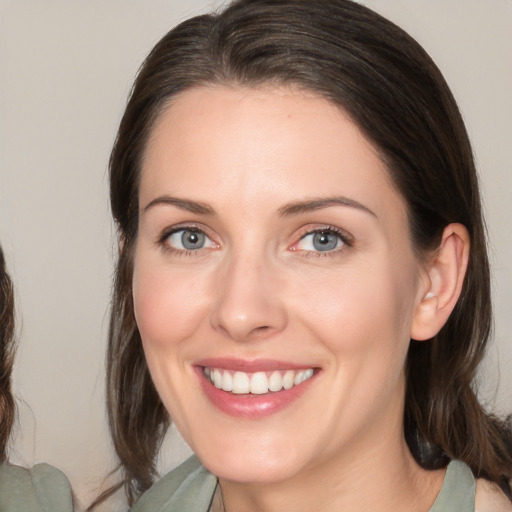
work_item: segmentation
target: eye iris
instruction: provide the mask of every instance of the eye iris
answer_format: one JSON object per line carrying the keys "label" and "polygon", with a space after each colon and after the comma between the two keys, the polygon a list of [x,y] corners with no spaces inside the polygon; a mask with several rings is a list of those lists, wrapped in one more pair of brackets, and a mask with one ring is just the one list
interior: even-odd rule
{"label": "eye iris", "polygon": [[182,235],[181,240],[182,244],[185,249],[197,249],[203,246],[205,241],[205,237],[204,233],[197,232],[193,231],[189,231],[185,230]]}
{"label": "eye iris", "polygon": [[338,243],[338,237],[332,233],[326,232],[319,232],[314,234],[313,239],[313,245],[316,250],[321,251],[326,251],[335,249]]}

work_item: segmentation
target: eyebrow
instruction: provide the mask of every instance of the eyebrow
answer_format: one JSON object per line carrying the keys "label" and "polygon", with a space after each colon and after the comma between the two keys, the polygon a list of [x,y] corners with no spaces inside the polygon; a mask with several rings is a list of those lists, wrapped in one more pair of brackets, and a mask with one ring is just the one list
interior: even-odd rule
{"label": "eyebrow", "polygon": [[336,206],[348,206],[360,210],[369,214],[376,218],[378,218],[376,214],[370,209],[364,205],[352,199],[346,198],[347,197],[335,196],[337,197],[315,198],[303,201],[289,203],[280,208],[278,211],[281,216],[287,216],[298,215],[325,208]]}
{"label": "eyebrow", "polygon": [[198,214],[207,215],[215,215],[215,212],[212,207],[204,203],[187,199],[181,199],[167,195],[163,195],[156,198],[151,201],[144,207],[143,211],[144,213],[156,206],[161,205],[173,206],[183,210]]}
{"label": "eyebrow", "polygon": [[[298,215],[333,206],[348,206],[365,212],[377,218],[377,215],[370,209],[357,201],[344,197],[336,196],[338,197],[318,198],[302,201],[289,203],[279,208],[278,213],[282,216],[289,216]],[[215,215],[215,210],[208,204],[187,199],[182,199],[167,195],[163,195],[156,198],[151,201],[144,207],[143,212],[146,212],[152,208],[159,205],[164,205],[173,206],[189,212],[204,215]]]}

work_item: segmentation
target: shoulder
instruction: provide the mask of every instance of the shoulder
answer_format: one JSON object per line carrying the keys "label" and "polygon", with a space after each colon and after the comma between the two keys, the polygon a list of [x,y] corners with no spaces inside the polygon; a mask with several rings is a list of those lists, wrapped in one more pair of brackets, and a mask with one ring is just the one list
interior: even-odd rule
{"label": "shoulder", "polygon": [[142,495],[132,509],[132,512],[169,512],[178,510],[182,512],[207,512],[217,485],[217,479],[205,469],[196,457],[192,456],[179,466],[164,476]]}
{"label": "shoulder", "polygon": [[495,483],[490,482],[484,479],[477,479],[476,484],[475,512],[512,512],[512,503]]}
{"label": "shoulder", "polygon": [[63,473],[47,464],[39,464],[30,469],[5,463],[0,465],[0,511],[5,512],[13,512],[21,510],[25,512],[71,512],[73,509],[71,488],[67,479]]}

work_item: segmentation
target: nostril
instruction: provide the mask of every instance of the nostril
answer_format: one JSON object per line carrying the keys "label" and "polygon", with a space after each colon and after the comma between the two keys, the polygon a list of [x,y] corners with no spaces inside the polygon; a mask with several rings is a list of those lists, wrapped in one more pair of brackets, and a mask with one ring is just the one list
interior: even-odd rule
{"label": "nostril", "polygon": [[262,335],[266,333],[271,330],[271,327],[269,326],[263,325],[265,326],[261,326],[254,328],[250,334],[255,335],[257,336],[258,334]]}

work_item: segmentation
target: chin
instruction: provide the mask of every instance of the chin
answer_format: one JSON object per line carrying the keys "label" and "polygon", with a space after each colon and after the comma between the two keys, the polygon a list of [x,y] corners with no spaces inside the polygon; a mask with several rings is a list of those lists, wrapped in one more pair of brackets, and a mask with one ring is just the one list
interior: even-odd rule
{"label": "chin", "polygon": [[270,453],[269,449],[260,449],[255,447],[249,450],[246,447],[241,449],[232,450],[219,456],[211,456],[209,453],[202,457],[199,452],[198,456],[203,464],[209,471],[220,479],[239,483],[250,484],[267,484],[274,483],[285,480],[293,476],[301,466],[301,461],[298,460],[289,453],[285,456],[281,453]]}

